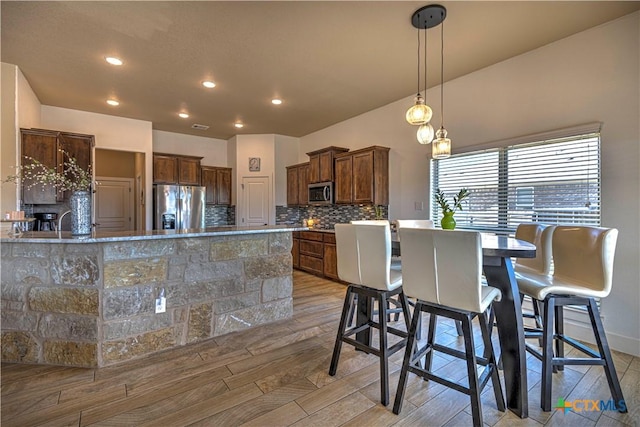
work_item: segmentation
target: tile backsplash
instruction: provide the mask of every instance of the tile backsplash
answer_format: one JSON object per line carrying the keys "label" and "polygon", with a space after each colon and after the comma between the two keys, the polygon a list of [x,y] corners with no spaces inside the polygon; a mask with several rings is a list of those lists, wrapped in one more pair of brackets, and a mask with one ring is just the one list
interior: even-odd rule
{"label": "tile backsplash", "polygon": [[[329,206],[276,206],[276,224],[293,224],[302,225],[304,219],[313,218],[315,223],[314,228],[323,229],[333,229],[336,223],[347,223],[352,220],[371,219],[375,219],[375,210],[373,205],[333,205]],[[388,206],[380,206],[383,218],[388,218]]]}

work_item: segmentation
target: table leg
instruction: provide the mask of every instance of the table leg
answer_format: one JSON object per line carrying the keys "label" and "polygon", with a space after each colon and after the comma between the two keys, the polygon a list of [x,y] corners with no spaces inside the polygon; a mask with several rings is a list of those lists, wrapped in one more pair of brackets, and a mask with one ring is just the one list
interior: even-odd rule
{"label": "table leg", "polygon": [[507,406],[511,410],[521,418],[528,418],[528,402],[526,356],[523,323],[520,297],[512,265],[510,258],[492,257],[485,257],[483,263],[485,276],[489,285],[501,290],[502,298],[500,302],[494,302],[493,307],[495,313],[501,349]]}

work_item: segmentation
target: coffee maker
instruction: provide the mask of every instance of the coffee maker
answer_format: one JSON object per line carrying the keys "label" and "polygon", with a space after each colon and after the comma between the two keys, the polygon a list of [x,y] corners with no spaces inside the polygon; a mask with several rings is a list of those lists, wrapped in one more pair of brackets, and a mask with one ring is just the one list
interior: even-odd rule
{"label": "coffee maker", "polygon": [[56,231],[57,227],[56,228],[57,213],[34,213],[35,220],[35,226],[34,231]]}

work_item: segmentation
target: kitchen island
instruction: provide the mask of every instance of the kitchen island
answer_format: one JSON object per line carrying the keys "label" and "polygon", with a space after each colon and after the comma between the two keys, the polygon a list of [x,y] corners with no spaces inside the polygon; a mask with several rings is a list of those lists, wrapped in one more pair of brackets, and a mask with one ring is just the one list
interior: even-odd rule
{"label": "kitchen island", "polygon": [[[81,239],[64,232],[28,232],[19,238],[1,238],[2,330],[2,362],[9,362],[94,367],[106,366],[236,331],[292,317],[292,232],[307,228],[279,225],[254,227],[229,226],[181,231],[99,232]],[[164,313],[156,308],[156,299],[166,297]]]}

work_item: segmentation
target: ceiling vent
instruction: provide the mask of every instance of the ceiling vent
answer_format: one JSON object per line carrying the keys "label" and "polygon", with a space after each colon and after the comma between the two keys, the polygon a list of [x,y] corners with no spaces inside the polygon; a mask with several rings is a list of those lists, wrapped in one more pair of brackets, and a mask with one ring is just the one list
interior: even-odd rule
{"label": "ceiling vent", "polygon": [[193,129],[202,130],[208,130],[209,128],[210,127],[205,125],[199,124],[194,124],[190,127]]}

